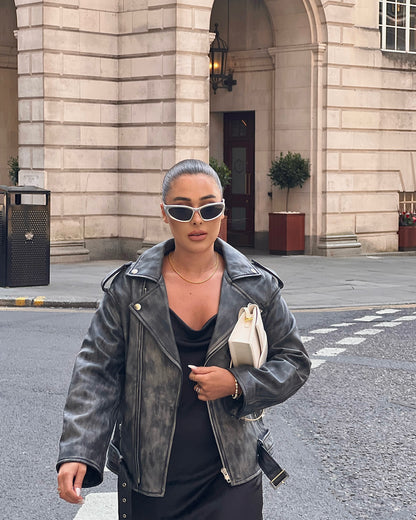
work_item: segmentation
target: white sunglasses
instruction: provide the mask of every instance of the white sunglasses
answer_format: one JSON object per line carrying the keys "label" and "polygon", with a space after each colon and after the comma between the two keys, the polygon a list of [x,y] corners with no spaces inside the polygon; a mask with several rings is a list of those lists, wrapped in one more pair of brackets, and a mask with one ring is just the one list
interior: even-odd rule
{"label": "white sunglasses", "polygon": [[163,204],[163,207],[167,215],[174,220],[181,222],[189,222],[193,219],[195,212],[198,212],[203,221],[211,221],[216,219],[223,215],[225,210],[225,202],[224,199],[220,202],[216,202],[207,204],[198,208],[194,208],[186,205],[169,205]]}

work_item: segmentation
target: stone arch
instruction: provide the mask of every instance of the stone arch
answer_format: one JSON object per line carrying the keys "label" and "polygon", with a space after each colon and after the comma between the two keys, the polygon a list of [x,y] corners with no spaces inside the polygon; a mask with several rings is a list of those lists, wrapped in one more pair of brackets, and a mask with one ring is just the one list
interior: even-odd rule
{"label": "stone arch", "polygon": [[[262,16],[251,16],[247,26],[256,33],[255,24],[262,23],[261,37],[257,43],[245,49],[234,49],[232,40],[230,46],[230,57],[237,81],[237,85],[233,93],[223,92],[211,97],[210,146],[216,156],[221,158],[222,149],[219,137],[222,133],[221,116],[222,112],[252,110],[256,111],[256,191],[255,226],[259,236],[268,232],[268,211],[282,211],[283,197],[274,189],[272,201],[266,196],[271,187],[267,174],[271,160],[282,151],[294,150],[311,159],[312,175],[310,182],[301,190],[293,190],[291,211],[302,209],[306,214],[307,252],[316,251],[316,246],[323,227],[323,177],[322,173],[323,153],[324,59],[327,37],[324,12],[320,0],[245,0],[252,8],[258,8]],[[230,19],[233,20],[234,0],[230,0]],[[245,11],[240,8],[238,12],[240,26],[246,26],[240,23]],[[213,5],[212,12],[218,11],[218,0]]]}
{"label": "stone arch", "polygon": [[[325,200],[324,196],[323,165],[324,102],[325,96],[324,83],[324,63],[327,39],[327,28],[321,0],[294,0],[290,3],[279,0],[264,0],[270,13],[275,33],[275,47],[271,51],[274,58],[275,74],[274,147],[276,153],[292,149],[311,159],[311,178],[304,189],[295,191],[292,198],[292,211],[301,208],[306,214],[307,251],[316,253],[319,237],[324,231],[324,212]],[[282,210],[278,193],[274,193],[273,210]]]}
{"label": "stone arch", "polygon": [[281,0],[264,0],[270,14],[275,33],[275,45],[284,45],[289,38],[293,43],[294,39],[300,44],[312,44],[325,43],[327,39],[324,11],[321,4],[321,0],[294,0],[290,2],[281,2]]}
{"label": "stone arch", "polygon": [[10,184],[8,173],[8,159],[12,156],[17,156],[18,150],[18,108],[17,85],[17,41],[14,33],[17,28],[16,8],[14,0],[3,0],[0,4],[0,112],[1,116],[0,135],[0,184]]}

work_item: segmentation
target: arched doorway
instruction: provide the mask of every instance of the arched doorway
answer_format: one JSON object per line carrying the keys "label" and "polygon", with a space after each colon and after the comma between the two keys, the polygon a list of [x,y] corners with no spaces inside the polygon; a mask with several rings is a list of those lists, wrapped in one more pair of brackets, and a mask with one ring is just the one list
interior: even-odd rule
{"label": "arched doorway", "polygon": [[228,66],[234,73],[237,84],[230,93],[227,89],[219,89],[214,96],[211,89],[210,102],[210,155],[220,160],[224,160],[232,171],[232,181],[225,193],[228,218],[228,241],[235,246],[261,247],[267,236],[267,216],[270,209],[270,201],[267,194],[269,190],[265,169],[268,162],[272,145],[271,127],[272,115],[272,101],[273,61],[267,50],[273,46],[273,30],[268,11],[263,0],[216,0],[213,4],[210,27],[212,33],[217,22],[221,38],[227,41],[229,51]]}
{"label": "arched doorway", "polygon": [[[234,207],[234,196],[228,197],[230,242],[237,246],[248,245],[267,249],[268,235],[268,212],[282,210],[284,195],[271,187],[267,174],[272,160],[282,151],[299,152],[312,161],[312,179],[302,189],[291,194],[293,206],[289,210],[306,212],[307,251],[311,252],[322,230],[322,120],[323,72],[322,63],[324,23],[320,21],[323,15],[319,0],[215,0],[212,8],[210,30],[218,23],[221,36],[226,40],[229,48],[229,67],[238,83],[230,93],[227,89],[218,89],[216,96],[211,89],[210,102],[210,155],[227,162],[232,169],[232,153],[227,147],[230,140],[227,135],[227,119],[239,113],[253,116],[253,169],[248,165],[242,173],[246,180],[236,177],[236,188],[244,191],[250,201],[252,208]],[[242,124],[247,123],[246,118],[241,117]],[[238,239],[239,230],[242,240]],[[250,216],[255,222],[249,222]],[[233,231],[237,231],[236,240]],[[254,231],[250,233],[251,225]]]}
{"label": "arched doorway", "polygon": [[16,9],[13,0],[3,0],[0,4],[0,116],[1,120],[0,129],[0,184],[10,185],[10,181],[8,173],[8,160],[12,157],[17,156],[18,150],[18,106],[17,83],[17,43],[14,32],[17,28],[16,15]]}

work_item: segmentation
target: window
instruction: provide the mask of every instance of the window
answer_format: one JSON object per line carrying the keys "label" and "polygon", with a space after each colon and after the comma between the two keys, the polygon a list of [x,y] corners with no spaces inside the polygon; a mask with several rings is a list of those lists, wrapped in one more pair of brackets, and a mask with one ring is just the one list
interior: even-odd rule
{"label": "window", "polygon": [[381,36],[381,49],[386,50],[400,52],[416,53],[416,0],[380,0],[379,7],[379,25]]}
{"label": "window", "polygon": [[399,192],[399,208],[401,213],[405,212],[416,213],[416,192]]}

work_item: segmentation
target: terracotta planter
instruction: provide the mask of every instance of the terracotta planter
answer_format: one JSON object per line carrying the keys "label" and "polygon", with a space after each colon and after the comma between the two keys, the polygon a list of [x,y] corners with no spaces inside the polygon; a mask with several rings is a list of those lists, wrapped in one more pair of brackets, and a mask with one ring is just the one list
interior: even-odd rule
{"label": "terracotta planter", "polygon": [[399,251],[416,251],[416,226],[399,226]]}
{"label": "terracotta planter", "polygon": [[225,241],[227,241],[227,216],[225,215],[223,220],[221,221],[221,225],[218,237]]}
{"label": "terracotta planter", "polygon": [[269,250],[271,254],[285,255],[304,254],[305,244],[305,213],[283,213],[269,213]]}

